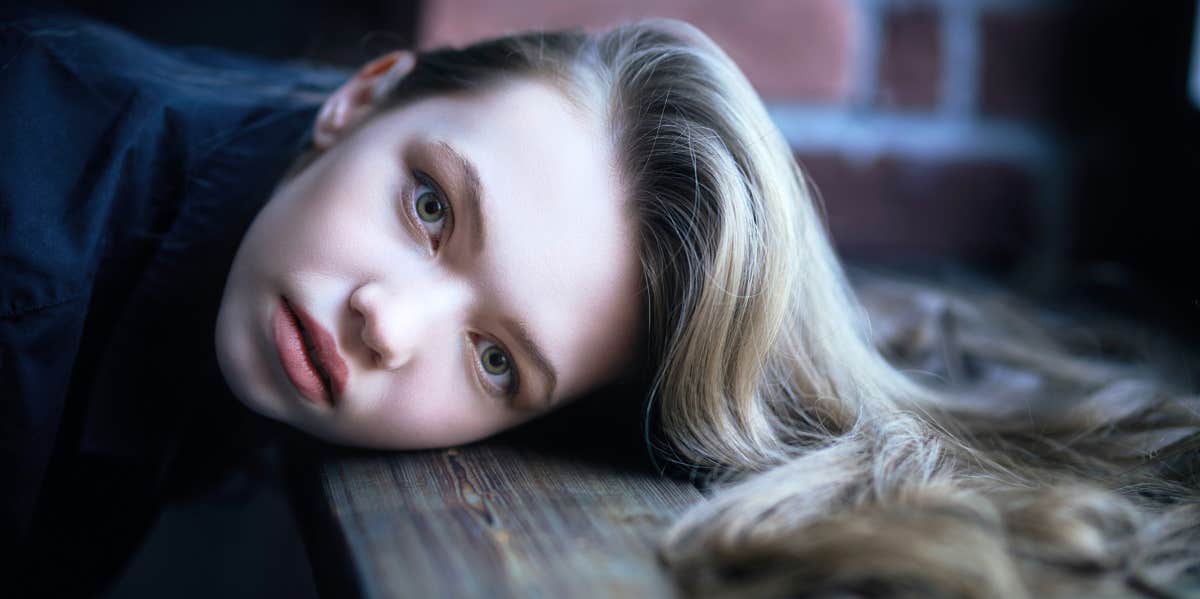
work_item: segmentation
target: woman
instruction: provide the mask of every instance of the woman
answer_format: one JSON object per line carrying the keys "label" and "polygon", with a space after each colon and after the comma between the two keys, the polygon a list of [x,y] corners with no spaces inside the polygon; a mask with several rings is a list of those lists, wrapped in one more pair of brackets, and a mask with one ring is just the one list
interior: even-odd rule
{"label": "woman", "polygon": [[[330,441],[381,448],[435,447],[477,440],[555,409],[591,388],[618,380],[645,384],[647,421],[665,459],[703,473],[718,493],[675,523],[661,550],[686,592],[719,595],[883,595],[1008,597],[1132,592],[1163,597],[1163,584],[1196,563],[1196,399],[1132,370],[1067,355],[1049,339],[1021,336],[1023,356],[1037,355],[1046,384],[1001,404],[982,387],[941,391],[920,385],[883,358],[842,272],[823,228],[810,187],[750,86],[728,57],[699,31],[678,21],[651,21],[592,35],[568,32],[530,33],[425,54],[389,53],[369,63],[325,98],[312,118],[311,147],[280,181],[238,242],[216,314],[216,361],[231,392],[254,412]],[[969,353],[1003,358],[1013,339],[1003,322],[949,303],[971,326],[961,337]]]}

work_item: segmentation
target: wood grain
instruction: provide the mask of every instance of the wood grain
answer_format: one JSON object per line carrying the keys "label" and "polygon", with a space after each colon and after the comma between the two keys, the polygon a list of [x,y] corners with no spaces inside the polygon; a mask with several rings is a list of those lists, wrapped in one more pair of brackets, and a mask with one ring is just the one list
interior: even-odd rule
{"label": "wood grain", "polygon": [[690,484],[629,466],[500,443],[488,443],[444,450],[395,453],[291,450],[288,468],[293,497],[322,596],[412,597],[673,597],[671,580],[657,562],[654,551],[656,536],[683,509],[704,497]]}

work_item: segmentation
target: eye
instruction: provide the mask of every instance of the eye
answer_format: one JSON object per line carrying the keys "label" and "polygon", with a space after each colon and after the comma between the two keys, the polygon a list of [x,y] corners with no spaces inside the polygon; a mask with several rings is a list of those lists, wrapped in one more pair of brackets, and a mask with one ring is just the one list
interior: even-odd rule
{"label": "eye", "polygon": [[478,367],[481,375],[485,383],[499,394],[508,397],[515,395],[517,388],[517,379],[513,361],[509,354],[498,345],[489,341],[483,340],[479,342]]}
{"label": "eye", "polygon": [[452,216],[450,205],[444,196],[433,182],[425,175],[416,173],[417,184],[413,190],[411,201],[412,210],[415,214],[418,226],[424,229],[434,250],[438,249],[443,242],[447,222],[451,220]]}

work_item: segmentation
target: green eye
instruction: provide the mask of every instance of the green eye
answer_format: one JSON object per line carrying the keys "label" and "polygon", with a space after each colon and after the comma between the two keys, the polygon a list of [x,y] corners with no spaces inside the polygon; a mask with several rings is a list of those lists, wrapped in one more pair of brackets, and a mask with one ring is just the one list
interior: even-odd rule
{"label": "green eye", "polygon": [[446,211],[446,207],[436,192],[428,191],[419,196],[416,201],[416,209],[418,215],[424,222],[435,223],[445,218]]}
{"label": "green eye", "polygon": [[502,375],[507,373],[510,368],[510,364],[508,356],[496,346],[490,346],[481,355],[481,364],[486,372],[493,375]]}

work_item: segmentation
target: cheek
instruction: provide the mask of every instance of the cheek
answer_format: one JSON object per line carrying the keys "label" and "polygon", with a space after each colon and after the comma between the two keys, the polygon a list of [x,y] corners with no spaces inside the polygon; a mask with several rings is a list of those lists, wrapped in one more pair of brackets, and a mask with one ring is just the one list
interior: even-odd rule
{"label": "cheek", "polygon": [[461,364],[441,362],[434,364],[414,364],[415,368],[389,373],[384,390],[377,398],[367,398],[341,432],[346,443],[388,449],[417,449],[441,447],[470,442],[496,433],[510,425],[511,415],[500,401],[478,396],[463,377]]}
{"label": "cheek", "polygon": [[296,185],[281,191],[263,211],[256,252],[268,263],[299,268],[328,269],[358,255],[373,255],[390,250],[385,246],[395,226],[391,221],[396,216],[389,210],[392,206],[378,182],[364,182],[348,173],[333,170],[329,173],[313,172],[314,177],[296,179]]}
{"label": "cheek", "polygon": [[279,403],[268,400],[274,396],[269,367],[261,362],[263,351],[256,343],[257,336],[253,334],[252,326],[245,326],[246,322],[253,322],[252,317],[246,314],[244,305],[229,308],[223,303],[218,318],[216,340],[218,365],[224,378],[237,398],[248,408],[266,417],[278,420],[285,419],[285,413]]}

